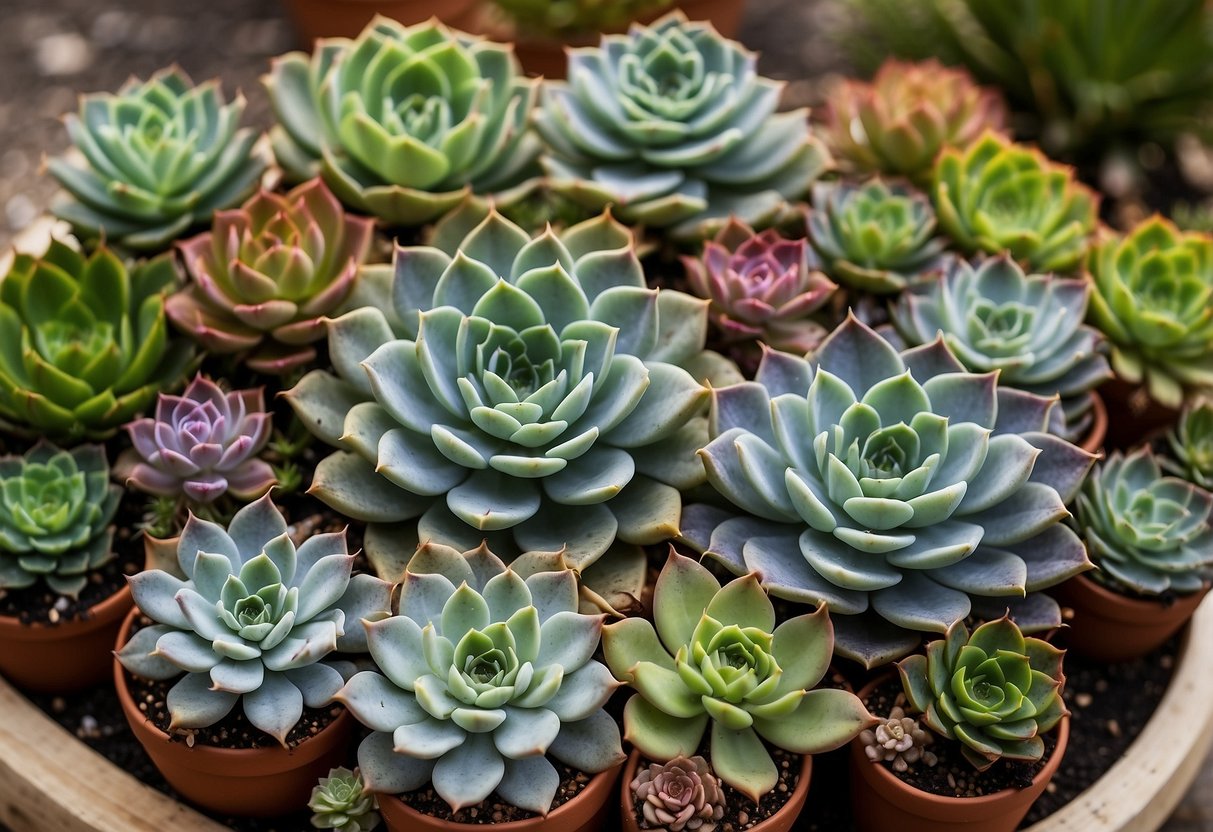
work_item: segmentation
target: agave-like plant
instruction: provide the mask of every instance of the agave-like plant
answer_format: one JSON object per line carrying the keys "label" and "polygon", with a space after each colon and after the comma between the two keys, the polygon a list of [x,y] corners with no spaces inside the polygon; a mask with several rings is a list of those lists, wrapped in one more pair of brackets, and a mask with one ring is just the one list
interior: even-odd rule
{"label": "agave-like plant", "polygon": [[346,205],[396,226],[425,223],[456,207],[469,193],[496,194],[499,202],[528,175],[539,151],[539,141],[528,129],[528,120],[537,95],[538,81],[523,77],[510,47],[446,28],[436,20],[409,26],[378,15],[356,39],[320,39],[311,55],[296,51],[275,59],[265,82],[279,123],[270,133],[277,159],[290,175],[300,181],[319,174]]}
{"label": "agave-like plant", "polygon": [[173,729],[203,728],[222,720],[240,700],[248,722],[286,746],[286,737],[302,716],[303,708],[326,706],[345,683],[343,675],[327,658],[334,652],[366,652],[368,635],[363,622],[387,616],[392,585],[368,574],[352,575],[354,556],[347,551],[345,532],[316,534],[296,546],[285,519],[267,495],[236,512],[228,528],[191,516],[175,545],[177,574],[153,568],[128,579],[136,606],[154,623],[137,631],[115,655],[131,674],[154,680],[180,678],[169,691],[166,702]]}
{"label": "agave-like plant", "polygon": [[909,656],[898,664],[904,690],[912,707],[924,714],[927,726],[948,739],[959,741],[965,758],[982,772],[1001,759],[1039,761],[1046,750],[1041,736],[1054,729],[1068,713],[1062,697],[1065,681],[1062,670],[1063,652],[1042,639],[1025,638],[1018,626],[1007,617],[982,624],[970,633],[961,620],[950,626],[945,639],[930,642],[926,655]]}
{"label": "agave-like plant", "polygon": [[510,569],[484,546],[466,553],[429,543],[417,551],[403,577],[398,615],[367,625],[369,648],[378,670],[355,674],[336,697],[372,732],[358,747],[359,764],[369,790],[390,794],[413,791],[432,781],[435,792],[455,810],[479,804],[493,792],[516,807],[546,815],[561,780],[546,754],[586,774],[604,771],[624,761],[617,724],[602,708],[619,683],[593,655],[599,643],[604,616],[579,614],[577,581],[572,571],[560,567],[559,555],[517,559]]}
{"label": "agave-like plant", "polygon": [[0,417],[9,429],[59,440],[107,436],[149,406],[159,390],[176,388],[194,359],[191,344],[171,337],[164,312],[165,296],[176,286],[177,274],[170,255],[163,255],[129,270],[110,250],[99,248],[87,257],[56,239],[40,259],[19,253],[0,285],[0,381]]}
{"label": "agave-like plant", "polygon": [[102,93],[82,96],[78,114],[69,114],[63,119],[80,160],[65,156],[48,159],[46,168],[65,190],[51,208],[56,216],[71,223],[79,235],[136,250],[162,250],[188,230],[209,222],[214,211],[238,205],[255,187],[267,164],[253,149],[258,134],[239,125],[245,105],[243,96],[226,103],[217,80],[196,85],[176,66],[158,71],[146,81],[132,78],[116,94]]}
{"label": "agave-like plant", "polygon": [[713,770],[723,782],[756,801],[776,787],[779,772],[764,743],[798,754],[814,754],[840,747],[876,722],[853,693],[831,688],[812,690],[821,680],[832,658],[833,632],[826,606],[776,625],[775,609],[754,572],[723,586],[703,565],[672,551],[657,580],[653,605],[655,626],[642,618],[630,618],[607,625],[603,638],[604,656],[613,673],[637,690],[624,709],[625,737],[650,760],[663,761],[696,753],[708,731]]}
{"label": "agave-like plant", "polygon": [[1213,490],[1213,401],[1199,401],[1188,407],[1182,412],[1175,428],[1168,438],[1173,459],[1163,459],[1163,465],[1173,473],[1206,490]]}
{"label": "agave-like plant", "polygon": [[842,182],[814,186],[812,197],[813,209],[808,219],[809,237],[829,275],[847,287],[880,294],[899,293],[914,276],[935,268],[945,244],[935,236],[936,226],[935,215],[926,196],[908,186],[886,183],[877,177],[862,184]]}
{"label": "agave-like plant", "polygon": [[1009,253],[1032,271],[1070,271],[1080,266],[1097,223],[1098,195],[1077,180],[1071,168],[1052,162],[1036,149],[1012,143],[1009,139],[988,131],[965,151],[948,149],[941,153],[935,165],[933,195],[940,228],[965,252]]}
{"label": "agave-like plant", "polygon": [[1179,231],[1170,221],[1155,215],[1122,236],[1108,234],[1092,247],[1087,264],[1093,288],[1089,313],[1090,321],[1107,336],[1111,346],[1111,364],[1117,375],[1132,384],[1144,384],[1151,397],[1165,406],[1178,408],[1193,391],[1213,391],[1213,235]]}
{"label": "agave-like plant", "polygon": [[835,619],[837,652],[871,666],[905,655],[917,646],[922,632],[941,632],[972,613],[1012,607],[1023,626],[1041,629],[1061,623],[1057,604],[1035,592],[1091,567],[1080,539],[1061,520],[1096,457],[1046,431],[1056,401],[997,385],[997,373],[969,374],[941,340],[901,353],[853,316],[806,358],[768,351],[754,381],[713,390],[710,443],[701,452],[710,483],[743,513],[739,516],[703,506],[684,511],[683,529],[690,542],[736,573],[759,572],[772,595],[803,603],[827,603]]}
{"label": "agave-like plant", "polygon": [[970,373],[999,372],[999,384],[1046,396],[1060,395],[1065,418],[1064,435],[1073,441],[1083,436],[1090,424],[1094,388],[1112,375],[1101,349],[1102,335],[1084,322],[1091,288],[1087,280],[1026,273],[1007,255],[982,261],[975,268],[959,258],[952,258],[941,272],[923,277],[901,296],[891,315],[898,331],[908,346],[919,346],[940,337]]}
{"label": "agave-like plant", "polygon": [[732,214],[752,225],[767,225],[784,211],[788,200],[799,199],[828,164],[828,153],[809,129],[806,110],[775,113],[783,84],[757,75],[757,55],[717,34],[708,22],[691,22],[678,10],[649,25],[633,24],[627,34],[604,35],[598,47],[573,48],[569,53],[568,82],[545,82],[543,104],[536,113],[535,125],[548,146],[543,160],[554,190],[595,211],[609,204],[623,221],[657,227],[672,227],[671,234],[686,237],[709,237]]}
{"label": "agave-like plant", "polygon": [[22,589],[42,579],[53,592],[74,598],[86,585],[89,572],[112,560],[113,519],[121,498],[121,487],[110,483],[110,474],[104,448],[93,445],[79,445],[68,452],[41,440],[23,455],[0,456],[0,589]]}
{"label": "agave-like plant", "polygon": [[289,372],[314,361],[316,353],[312,343],[324,337],[323,318],[337,313],[353,288],[372,241],[373,220],[347,214],[321,180],[312,180],[283,195],[262,189],[237,210],[216,212],[213,229],[179,245],[191,283],[167,300],[166,311],[175,324],[212,354],[244,353],[243,361],[254,371],[273,374]]}
{"label": "agave-like plant", "polygon": [[870,82],[848,79],[841,81],[828,97],[823,119],[825,140],[838,161],[858,173],[881,173],[905,176],[922,185],[928,184],[936,157],[944,147],[967,148],[987,129],[1002,132],[1008,119],[1005,104],[998,90],[978,86],[966,70],[944,67],[936,59],[912,63],[889,59],[882,64]]}
{"label": "agave-like plant", "polygon": [[1115,452],[1092,471],[1078,497],[1074,523],[1085,540],[1092,560],[1101,569],[1094,577],[1141,595],[1156,596],[1169,592],[1188,594],[1200,591],[1213,575],[1213,494],[1179,478],[1163,476],[1160,464],[1147,446],[1127,455]]}

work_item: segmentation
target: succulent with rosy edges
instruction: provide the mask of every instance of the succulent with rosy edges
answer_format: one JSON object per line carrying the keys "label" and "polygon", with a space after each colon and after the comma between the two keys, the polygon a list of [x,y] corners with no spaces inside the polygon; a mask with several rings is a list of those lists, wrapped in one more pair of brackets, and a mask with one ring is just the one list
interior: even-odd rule
{"label": "succulent with rosy edges", "polygon": [[937,756],[927,748],[933,743],[933,735],[923,728],[918,719],[907,715],[902,707],[895,706],[889,711],[889,716],[873,728],[864,730],[859,736],[865,755],[870,761],[887,763],[896,772],[906,772],[913,765],[920,761],[928,767],[933,767],[938,761]]}
{"label": "succulent with rosy edges", "polygon": [[1213,490],[1213,401],[1199,401],[1184,409],[1173,431],[1168,438],[1172,459],[1164,459],[1162,464],[1171,472],[1206,490]]}
{"label": "succulent with rosy edges", "polygon": [[726,801],[720,782],[702,756],[679,756],[663,764],[653,763],[641,769],[629,785],[635,805],[641,812],[640,828],[659,830],[663,832],[713,832],[723,817]]}
{"label": "succulent with rosy edges", "polygon": [[358,769],[350,770],[344,767],[331,769],[326,777],[322,777],[313,789],[307,807],[312,813],[310,820],[312,827],[318,829],[331,829],[335,832],[368,832],[378,826],[381,819],[377,811],[377,802],[374,795],[365,791],[363,780]]}
{"label": "succulent with rosy edges", "polygon": [[314,342],[325,337],[323,318],[337,313],[353,288],[372,241],[373,220],[347,214],[322,181],[316,178],[282,195],[262,189],[237,210],[216,212],[212,230],[178,245],[191,282],[167,300],[166,311],[174,324],[212,354],[243,353],[243,362],[258,373],[283,374],[315,361]]}

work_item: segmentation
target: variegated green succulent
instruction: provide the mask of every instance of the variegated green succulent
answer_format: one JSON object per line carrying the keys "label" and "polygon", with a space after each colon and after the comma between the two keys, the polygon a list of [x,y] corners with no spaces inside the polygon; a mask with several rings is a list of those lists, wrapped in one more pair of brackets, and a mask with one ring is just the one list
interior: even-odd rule
{"label": "variegated green succulent", "polygon": [[1177,475],[1207,490],[1213,490],[1213,401],[1199,401],[1184,409],[1174,430],[1168,438],[1173,458],[1164,460],[1163,465]]}

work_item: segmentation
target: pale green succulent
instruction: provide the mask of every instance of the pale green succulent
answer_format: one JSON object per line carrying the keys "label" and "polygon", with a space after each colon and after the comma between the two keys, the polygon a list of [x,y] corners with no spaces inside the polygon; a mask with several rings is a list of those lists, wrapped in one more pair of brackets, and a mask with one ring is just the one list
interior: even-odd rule
{"label": "pale green succulent", "polygon": [[1173,457],[1163,461],[1163,465],[1177,475],[1206,490],[1213,490],[1213,402],[1201,401],[1187,407],[1182,413],[1175,428],[1168,438]]}
{"label": "pale green succulent", "polygon": [[643,618],[629,618],[606,626],[603,637],[604,655],[613,673],[639,692],[628,701],[624,712],[625,737],[648,758],[659,762],[696,753],[709,730],[712,769],[721,780],[756,801],[776,787],[779,772],[764,743],[798,754],[815,754],[839,748],[876,722],[853,693],[835,689],[810,690],[821,681],[833,655],[833,632],[826,606],[776,625],[775,611],[754,572],[722,586],[704,566],[672,551],[656,583],[653,603],[655,626]]}
{"label": "pale green succulent", "polygon": [[360,772],[356,769],[352,771],[343,766],[330,770],[328,777],[322,777],[313,790],[307,806],[313,814],[310,819],[312,827],[318,829],[331,829],[335,832],[368,832],[378,826],[381,819],[377,811],[377,802],[374,794],[366,793]]}
{"label": "pale green succulent", "polygon": [[428,544],[418,550],[403,577],[398,615],[366,625],[370,652],[379,670],[355,674],[336,697],[372,732],[358,749],[359,764],[369,790],[389,794],[413,791],[428,783],[454,810],[477,805],[495,791],[506,802],[528,811],[547,815],[561,778],[548,756],[585,773],[602,772],[624,761],[617,724],[602,708],[618,684],[604,665],[592,659],[600,638],[603,616],[578,614],[578,585],[573,572],[525,555],[508,568],[484,546],[462,554],[448,547]]}

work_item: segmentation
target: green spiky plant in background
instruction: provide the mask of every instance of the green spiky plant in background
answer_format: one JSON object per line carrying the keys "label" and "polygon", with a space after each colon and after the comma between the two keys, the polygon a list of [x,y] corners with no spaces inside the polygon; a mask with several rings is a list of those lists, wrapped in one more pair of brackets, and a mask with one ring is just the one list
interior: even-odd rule
{"label": "green spiky plant in background", "polygon": [[1206,490],[1213,490],[1213,401],[1197,401],[1182,412],[1175,428],[1168,438],[1172,458],[1163,459],[1162,464],[1171,472]]}
{"label": "green spiky plant in background", "polygon": [[634,21],[655,13],[671,5],[671,0],[493,0],[490,4],[502,17],[510,22],[518,35],[528,38],[541,37],[563,39],[589,34],[622,30]]}

